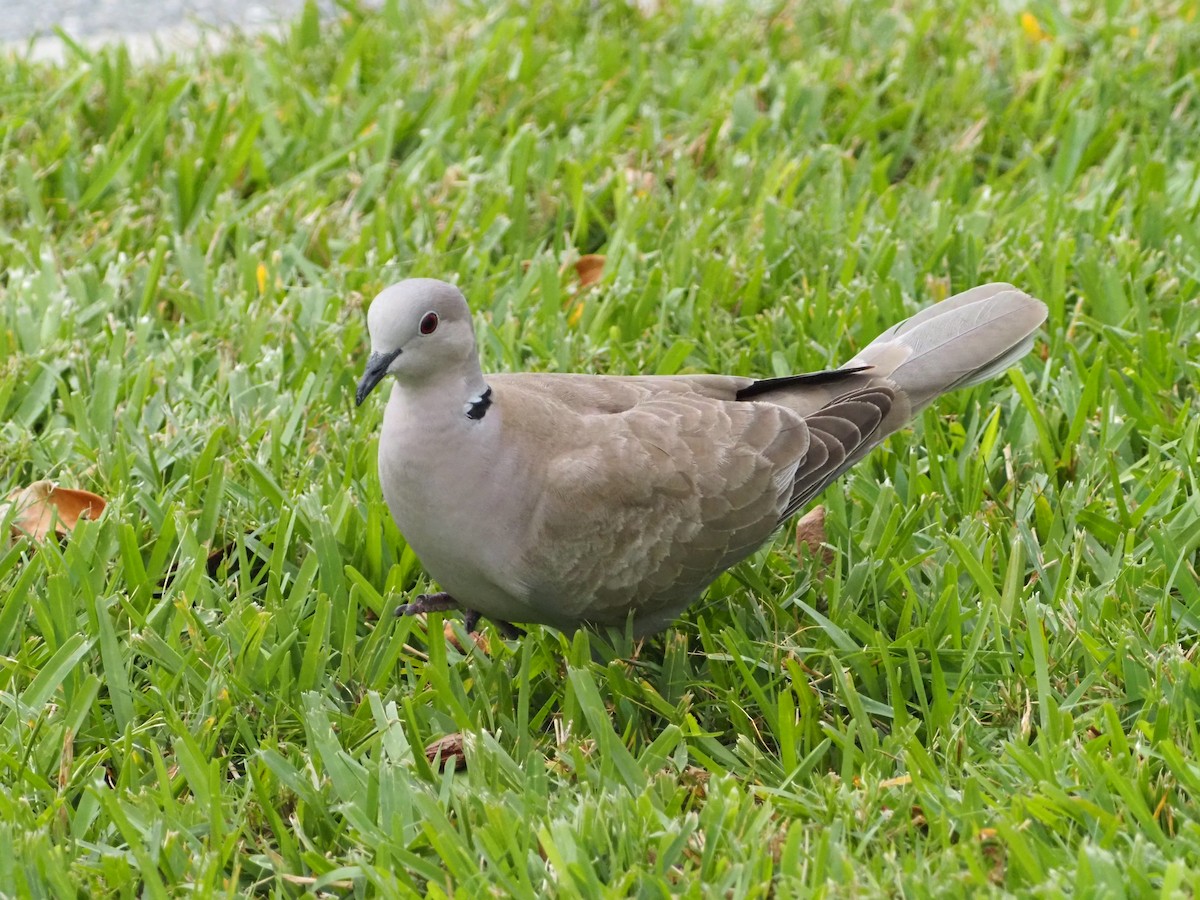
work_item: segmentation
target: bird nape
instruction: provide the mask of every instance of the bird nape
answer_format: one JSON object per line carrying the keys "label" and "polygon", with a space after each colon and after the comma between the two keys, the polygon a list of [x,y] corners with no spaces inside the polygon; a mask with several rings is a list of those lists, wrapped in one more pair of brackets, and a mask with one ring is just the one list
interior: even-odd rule
{"label": "bird nape", "polygon": [[569,631],[585,625],[627,627],[642,636],[666,628],[720,573],[750,555],[795,512],[940,395],[999,375],[1028,352],[1047,313],[1046,305],[1006,283],[978,286],[925,309],[885,331],[840,369],[764,380],[725,375],[625,376],[526,373],[482,374],[468,302],[454,285],[431,279],[408,279],[383,290],[368,309],[371,350],[357,393],[358,404],[389,375],[394,381],[383,419],[378,458],[381,489],[399,530],[443,592],[419,597],[397,609],[398,615],[461,608],[472,626],[481,614],[514,635],[513,622],[544,624]]}

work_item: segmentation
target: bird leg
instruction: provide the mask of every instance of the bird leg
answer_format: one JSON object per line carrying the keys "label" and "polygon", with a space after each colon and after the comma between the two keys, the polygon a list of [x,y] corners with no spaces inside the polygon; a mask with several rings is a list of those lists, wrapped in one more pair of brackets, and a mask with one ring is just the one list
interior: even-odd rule
{"label": "bird leg", "polygon": [[[396,606],[395,613],[396,617],[414,615],[420,613],[440,612],[462,608],[453,596],[445,592],[418,595],[413,602]],[[492,621],[504,639],[514,640],[525,635],[525,631],[510,623],[499,620]],[[465,630],[469,633],[475,633],[482,613],[471,609],[463,609]]]}

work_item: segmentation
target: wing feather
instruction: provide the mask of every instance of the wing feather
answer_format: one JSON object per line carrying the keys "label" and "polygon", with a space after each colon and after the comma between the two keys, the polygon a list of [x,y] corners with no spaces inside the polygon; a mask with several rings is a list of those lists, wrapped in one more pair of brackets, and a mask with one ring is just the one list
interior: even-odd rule
{"label": "wing feather", "polygon": [[894,395],[890,389],[877,386],[846,394],[805,420],[811,434],[812,448],[820,447],[824,453],[810,451],[795,476],[793,494],[781,517],[785,519],[797,511],[851,466],[875,445],[880,425],[891,409]]}
{"label": "wing feather", "polygon": [[653,393],[617,413],[581,415],[571,430],[573,439],[547,462],[543,492],[535,507],[521,567],[531,603],[560,605],[564,618],[621,626],[632,609],[641,617],[672,616],[689,604],[719,573],[751,553],[776,529],[792,496],[795,474],[810,447],[809,430],[801,416],[776,404],[731,402],[685,393]]}

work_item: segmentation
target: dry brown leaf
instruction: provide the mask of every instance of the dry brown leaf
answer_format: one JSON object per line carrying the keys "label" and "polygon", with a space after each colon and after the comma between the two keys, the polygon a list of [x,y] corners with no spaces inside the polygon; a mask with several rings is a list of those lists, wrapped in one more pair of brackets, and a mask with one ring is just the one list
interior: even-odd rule
{"label": "dry brown leaf", "polygon": [[824,527],[825,517],[825,510],[823,505],[818,505],[798,520],[796,531],[796,542],[797,554],[803,559],[806,555],[819,561],[821,566],[828,566],[832,560],[832,551],[825,546],[826,536]]}
{"label": "dry brown leaf", "polygon": [[575,262],[574,267],[579,280],[579,288],[586,288],[598,282],[601,278],[606,260],[606,256],[599,254],[587,254],[582,256]]}
{"label": "dry brown leaf", "polygon": [[[460,652],[465,652],[465,651],[455,631],[453,622],[449,620],[445,620],[443,626],[444,638]],[[490,646],[486,635],[478,631],[474,631],[469,633],[476,647],[487,655],[490,651]]]}
{"label": "dry brown leaf", "polygon": [[452,766],[456,770],[465,769],[466,763],[463,734],[459,733],[452,733],[436,740],[425,747],[425,756],[430,763],[438,762],[439,771],[443,771],[448,766]]}
{"label": "dry brown leaf", "polygon": [[11,537],[14,541],[24,534],[36,541],[43,541],[52,531],[60,538],[73,530],[81,518],[95,519],[103,512],[107,504],[104,499],[91,492],[60,487],[51,481],[43,480],[26,487],[13,490],[0,505],[0,521],[11,516]]}

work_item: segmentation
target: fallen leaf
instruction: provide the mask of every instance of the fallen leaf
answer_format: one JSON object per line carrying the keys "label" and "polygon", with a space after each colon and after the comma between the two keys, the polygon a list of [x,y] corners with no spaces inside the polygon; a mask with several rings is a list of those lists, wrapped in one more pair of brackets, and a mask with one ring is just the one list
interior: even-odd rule
{"label": "fallen leaf", "polygon": [[[449,620],[445,620],[443,624],[444,638],[460,652],[465,652],[465,651],[455,631],[453,622]],[[490,646],[486,635],[478,631],[474,631],[469,634],[476,647],[487,655],[490,651]]]}
{"label": "fallen leaf", "polygon": [[52,532],[61,537],[72,531],[81,518],[95,519],[103,512],[107,504],[104,499],[88,491],[58,487],[53,481],[43,480],[26,487],[13,490],[0,505],[0,520],[10,519],[11,539],[16,540],[23,534],[41,542]]}
{"label": "fallen leaf", "polygon": [[573,264],[579,280],[579,287],[585,288],[598,282],[602,275],[606,259],[605,255],[595,254],[587,254],[582,256]]}
{"label": "fallen leaf", "polygon": [[824,505],[818,505],[798,520],[796,531],[796,544],[797,554],[802,558],[808,556],[818,560],[822,567],[829,565],[833,557],[832,551],[825,546],[826,536],[824,527],[825,517]]}
{"label": "fallen leaf", "polygon": [[911,775],[906,773],[892,778],[882,780],[878,786],[882,788],[889,788],[903,786],[910,784],[912,780]]}
{"label": "fallen leaf", "polygon": [[430,763],[438,763],[439,771],[444,771],[447,766],[452,766],[456,771],[466,767],[466,760],[464,748],[464,739],[462,733],[452,733],[436,740],[425,747],[425,756]]}

